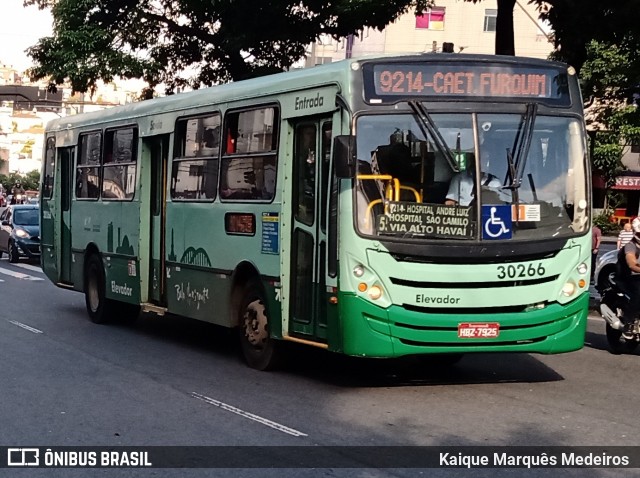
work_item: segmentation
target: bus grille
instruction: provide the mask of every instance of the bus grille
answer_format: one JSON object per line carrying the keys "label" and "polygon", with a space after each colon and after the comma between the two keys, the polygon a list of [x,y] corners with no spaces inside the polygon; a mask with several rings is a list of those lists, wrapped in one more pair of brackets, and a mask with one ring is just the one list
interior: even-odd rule
{"label": "bus grille", "polygon": [[403,286],[416,288],[441,289],[473,289],[496,288],[527,286],[541,284],[556,281],[560,275],[552,275],[552,276],[530,279],[498,281],[484,282],[480,284],[476,281],[470,282],[444,282],[422,281],[417,281],[391,277],[390,279],[393,284]]}

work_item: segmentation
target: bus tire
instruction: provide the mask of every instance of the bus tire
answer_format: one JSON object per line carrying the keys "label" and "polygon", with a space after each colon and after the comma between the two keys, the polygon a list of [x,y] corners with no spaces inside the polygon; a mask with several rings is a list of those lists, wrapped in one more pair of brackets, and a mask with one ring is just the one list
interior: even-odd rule
{"label": "bus tire", "polygon": [[246,287],[239,309],[239,332],[242,352],[245,361],[249,367],[262,371],[271,370],[277,366],[280,354],[276,342],[270,335],[267,303],[261,286],[257,283],[253,282]]}
{"label": "bus tire", "polygon": [[115,312],[115,302],[106,298],[105,294],[106,280],[102,262],[97,254],[91,254],[88,258],[85,267],[85,303],[88,314],[91,321],[98,324],[103,324],[111,321]]}

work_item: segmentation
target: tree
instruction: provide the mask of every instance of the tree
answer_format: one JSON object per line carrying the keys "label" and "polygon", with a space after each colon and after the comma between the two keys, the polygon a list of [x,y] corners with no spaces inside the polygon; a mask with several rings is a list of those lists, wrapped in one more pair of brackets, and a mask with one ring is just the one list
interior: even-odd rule
{"label": "tree", "polygon": [[[586,108],[588,127],[593,131],[592,138],[593,144],[591,160],[595,170],[602,174],[608,187],[612,186],[617,175],[624,169],[621,162],[624,144],[640,144],[640,111],[635,102],[637,98],[637,88],[640,83],[640,65],[637,52],[629,46],[633,43],[622,39],[621,45],[591,41],[586,45],[584,62],[581,69],[581,85]],[[612,193],[608,192],[608,204],[612,204]]]}
{"label": "tree", "polygon": [[637,20],[638,16],[638,0],[618,0],[607,2],[599,0],[528,0],[537,5],[540,12],[540,18],[549,22],[553,29],[556,51],[553,57],[571,64],[579,71],[588,57],[587,48],[592,40],[604,44],[611,44],[622,45],[626,43],[634,44],[636,48],[640,47],[640,24]]}
{"label": "tree", "polygon": [[39,190],[40,182],[40,170],[34,170],[27,173],[23,176],[23,185],[26,190]]}
{"label": "tree", "polygon": [[[506,55],[515,56],[515,51],[513,16],[516,0],[497,0],[496,34],[495,37],[495,54],[500,55]],[[475,4],[483,0],[464,0]]]}
{"label": "tree", "polygon": [[143,78],[149,86],[146,95],[150,95],[153,88],[163,82],[168,93],[185,86],[195,89],[222,82],[235,81],[288,69],[305,55],[305,48],[322,34],[344,37],[366,27],[381,29],[414,6],[421,11],[433,4],[433,0],[358,0],[338,0],[331,2],[320,0],[257,2],[253,0],[213,0],[207,1],[177,0],[25,0],[25,5],[36,5],[42,8],[51,8],[54,19],[53,36],[42,38],[28,52],[36,65],[29,71],[33,80],[49,78],[51,90],[68,79],[75,92],[95,91],[97,80],[111,81],[117,76],[124,78]]}
{"label": "tree", "polygon": [[10,192],[12,187],[19,182],[25,190],[39,190],[40,174],[39,170],[34,170],[24,175],[19,173],[13,172],[8,175],[0,174],[0,184],[2,184],[4,188]]}

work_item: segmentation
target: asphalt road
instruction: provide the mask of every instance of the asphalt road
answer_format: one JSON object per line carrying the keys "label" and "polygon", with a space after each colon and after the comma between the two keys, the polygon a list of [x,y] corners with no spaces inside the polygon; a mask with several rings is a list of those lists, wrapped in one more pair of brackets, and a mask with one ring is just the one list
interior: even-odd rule
{"label": "asphalt road", "polygon": [[[267,373],[251,370],[241,362],[233,335],[212,325],[177,318],[145,316],[131,326],[91,324],[86,317],[83,295],[57,288],[47,281],[37,266],[26,264],[10,265],[6,259],[0,260],[0,402],[1,446],[62,446],[256,446],[246,457],[246,467],[260,459],[290,458],[283,446],[460,446],[464,445],[587,446],[640,445],[640,419],[634,411],[635,397],[640,396],[640,382],[635,375],[639,355],[615,356],[606,351],[603,321],[595,314],[590,317],[585,348],[573,353],[550,356],[523,354],[480,354],[466,357],[451,369],[432,368],[413,360],[373,361],[337,356],[313,349],[291,348],[289,363],[281,371]],[[363,476],[456,476],[588,476],[592,477],[631,476],[639,470],[591,469],[475,469],[367,469],[371,457],[353,455],[346,449],[335,452],[353,462],[356,468],[336,468],[330,455],[325,467],[310,469],[124,469],[110,470],[64,469],[0,470],[0,476],[58,477],[75,476],[147,476],[162,477],[185,476]],[[263,446],[277,446],[276,452]]]}

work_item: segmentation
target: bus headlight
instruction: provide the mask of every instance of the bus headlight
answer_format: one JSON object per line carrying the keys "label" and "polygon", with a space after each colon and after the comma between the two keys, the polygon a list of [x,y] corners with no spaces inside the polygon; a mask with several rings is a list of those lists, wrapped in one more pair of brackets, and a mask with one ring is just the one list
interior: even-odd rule
{"label": "bus headlight", "polygon": [[577,269],[578,273],[583,275],[587,273],[588,269],[588,268],[587,264],[583,263],[582,263],[578,265]]}
{"label": "bus headlight", "polygon": [[370,264],[361,258],[348,255],[348,259],[345,279],[341,284],[341,290],[345,292],[351,292],[360,298],[377,306],[385,308],[391,306],[391,293],[386,289],[383,281],[377,274]]}
{"label": "bus headlight", "polygon": [[567,297],[570,297],[575,294],[576,290],[576,286],[573,282],[569,281],[567,282],[566,282],[562,288],[562,294]]}
{"label": "bus headlight", "polygon": [[376,284],[369,288],[368,293],[369,297],[373,300],[378,300],[383,294],[382,289],[380,286]]}

